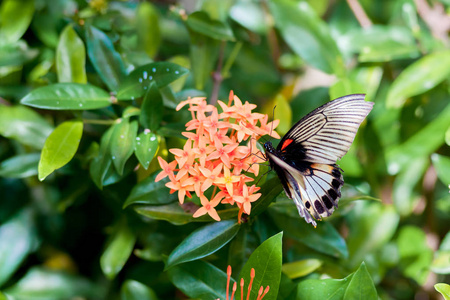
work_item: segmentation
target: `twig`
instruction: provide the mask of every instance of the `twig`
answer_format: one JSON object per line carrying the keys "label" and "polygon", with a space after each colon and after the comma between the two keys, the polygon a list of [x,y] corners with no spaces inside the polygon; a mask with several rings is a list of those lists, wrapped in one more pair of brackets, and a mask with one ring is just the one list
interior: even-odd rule
{"label": "twig", "polygon": [[438,38],[447,44],[449,43],[448,32],[450,29],[450,17],[446,13],[444,7],[441,3],[435,2],[432,8],[426,0],[415,0],[416,5],[418,13],[427,25],[432,33],[434,37]]}
{"label": "twig", "polygon": [[99,120],[89,119],[85,119],[84,118],[83,123],[88,124],[105,125],[111,125],[115,123],[117,121],[113,120]]}
{"label": "twig", "polygon": [[220,47],[218,61],[217,68],[213,73],[212,75],[213,79],[213,86],[211,94],[210,103],[212,105],[216,105],[218,98],[219,91],[221,82],[223,81],[222,70],[224,54],[225,51],[224,51],[226,43],[225,41],[222,41]]}
{"label": "twig", "polygon": [[359,0],[347,0],[347,2],[350,8],[358,21],[363,28],[368,28],[372,26],[372,22],[371,21],[358,1]]}

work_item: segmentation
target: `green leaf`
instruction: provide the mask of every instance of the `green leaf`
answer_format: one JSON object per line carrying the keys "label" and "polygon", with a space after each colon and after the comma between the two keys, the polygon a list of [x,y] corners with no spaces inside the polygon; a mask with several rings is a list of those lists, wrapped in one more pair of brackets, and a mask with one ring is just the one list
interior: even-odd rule
{"label": "green leaf", "polygon": [[101,139],[100,145],[100,149],[98,154],[92,161],[90,165],[90,173],[91,177],[98,188],[102,189],[104,184],[105,179],[109,170],[112,166],[111,152],[110,151],[111,138],[113,130],[113,127],[110,127],[103,135]]}
{"label": "green leaf", "polygon": [[347,38],[350,40],[346,43],[350,48],[351,52],[359,53],[358,61],[362,62],[389,62],[398,59],[409,59],[418,57],[421,54],[414,38],[409,28],[396,26],[373,25],[368,28],[358,28],[349,33]]}
{"label": "green leaf", "polygon": [[134,234],[125,224],[121,223],[117,229],[113,236],[111,236],[110,241],[107,247],[100,258],[100,265],[104,274],[110,279],[114,279],[114,278],[122,269],[131,254],[134,247],[136,241],[136,237]]}
{"label": "green leaf", "polygon": [[[227,274],[209,263],[200,260],[179,265],[169,269],[168,272],[169,277],[172,283],[187,296],[194,299],[211,300],[222,299],[226,299],[226,292]],[[231,278],[230,283],[230,287],[234,284],[235,280]]]}
{"label": "green leaf", "polygon": [[111,147],[110,151],[114,166],[120,176],[123,174],[124,167],[126,162],[130,158],[133,153],[134,149],[134,145],[138,128],[137,121],[129,122],[129,118],[122,118],[120,122],[113,125],[110,147]]}
{"label": "green leaf", "polygon": [[353,299],[368,300],[372,299],[377,300],[378,298],[377,292],[371,277],[364,263],[364,261],[353,275],[344,295],[344,299]]}
{"label": "green leaf", "polygon": [[161,34],[159,24],[159,18],[158,13],[155,7],[151,3],[147,2],[141,2],[137,8],[136,17],[136,26],[138,41],[138,48],[144,50],[149,56],[153,58],[156,54],[158,50],[161,43]]}
{"label": "green leaf", "polygon": [[3,223],[0,227],[0,286],[2,286],[17,270],[28,254],[35,250],[38,244],[38,240],[36,230],[36,226],[32,212],[28,209],[24,209],[10,219]]}
{"label": "green leaf", "polygon": [[159,142],[161,138],[157,135],[153,133],[148,130],[145,130],[139,134],[136,138],[135,145],[135,154],[139,161],[142,166],[147,170],[149,166],[159,149]]}
{"label": "green leaf", "polygon": [[443,296],[444,300],[450,300],[450,285],[445,283],[439,283],[434,285],[435,290],[437,291]]}
{"label": "green leaf", "polygon": [[0,47],[0,67],[7,66],[20,66],[32,60],[39,54],[38,50],[34,49],[30,49],[24,41],[20,40],[13,44],[10,44]]}
{"label": "green leaf", "polygon": [[373,282],[363,261],[357,271],[342,279],[310,279],[300,282],[297,289],[297,299],[325,299],[329,300],[352,299],[368,300],[373,299],[378,299],[377,293]]}
{"label": "green leaf", "polygon": [[153,131],[157,130],[160,126],[163,117],[164,109],[163,104],[163,100],[159,91],[155,83],[151,82],[149,86],[148,90],[145,94],[141,109],[141,112],[139,120],[142,126],[146,129]]}
{"label": "green leaf", "polygon": [[352,210],[346,216],[350,232],[347,242],[349,253],[349,266],[353,268],[362,262],[368,254],[372,253],[380,248],[392,238],[396,231],[399,220],[399,216],[395,211],[393,207],[376,202],[359,201],[354,203]]}
{"label": "green leaf", "polygon": [[113,44],[109,37],[102,31],[92,26],[86,26],[86,38],[88,55],[92,64],[100,77],[109,89],[111,91],[116,91],[119,89],[120,83],[125,74],[125,68],[120,55],[114,48]]}
{"label": "green leaf", "polygon": [[188,16],[186,23],[189,28],[193,31],[211,38],[213,39],[225,41],[233,41],[234,37],[233,33],[230,27],[226,23],[216,20],[212,20],[206,12],[200,11],[196,11]]}
{"label": "green leaf", "polygon": [[431,157],[433,165],[436,170],[438,177],[445,185],[449,185],[450,183],[450,157],[445,156],[434,153]]}
{"label": "green leaf", "polygon": [[16,140],[20,143],[31,147],[35,149],[41,149],[44,145],[46,139],[53,130],[53,127],[40,115],[28,107],[20,106],[8,106],[0,105],[0,134],[7,138]]}
{"label": "green leaf", "polygon": [[[293,238],[303,244],[317,251],[337,257],[344,258],[348,258],[348,252],[346,244],[344,240],[330,223],[326,222],[321,223],[315,228],[310,224],[306,223],[299,215],[295,205],[292,205],[292,200],[278,202],[269,209],[269,213],[272,218],[279,228],[283,230],[285,234]],[[287,199],[283,194],[281,197]]]}
{"label": "green leaf", "polygon": [[366,92],[364,87],[360,84],[354,80],[352,80],[347,77],[345,77],[339,80],[330,87],[330,91],[329,91],[331,100],[332,99],[336,99],[336,98],[351,94],[356,94],[358,93],[363,94]]}
{"label": "green leaf", "polygon": [[157,182],[154,181],[159,172],[156,172],[135,185],[131,191],[123,206],[125,208],[130,205],[135,204],[139,204],[158,205],[172,203],[178,199],[176,193],[170,194],[167,192],[169,191],[165,184],[170,181],[167,177]]}
{"label": "green leaf", "polygon": [[164,87],[188,73],[188,70],[176,64],[168,62],[155,62],[137,68],[130,73],[124,80],[119,89],[117,96],[118,100],[133,100],[144,95],[152,82],[154,82],[158,88]]}
{"label": "green leaf", "polygon": [[435,255],[432,264],[430,268],[434,273],[441,274],[450,274],[450,232],[448,232],[442,241],[438,251],[435,252]]}
{"label": "green leaf", "polygon": [[11,44],[17,42],[27,30],[31,22],[35,9],[33,0],[24,0],[20,1],[12,0],[3,0],[0,9],[0,46],[7,44]]}
{"label": "green leaf", "polygon": [[331,36],[327,24],[319,18],[307,2],[297,2],[286,0],[271,0],[269,3],[270,10],[274,18],[276,27],[280,30],[282,37],[295,53],[302,57],[308,64],[327,73],[342,76],[345,72],[345,68],[343,63],[343,59],[335,42]]}
{"label": "green leaf", "polygon": [[419,157],[409,163],[405,167],[396,177],[394,181],[393,188],[393,201],[397,211],[401,216],[407,216],[411,214],[413,210],[417,203],[417,196],[414,192],[414,188],[421,182],[424,174],[429,166],[429,159],[426,157]]}
{"label": "green leaf", "polygon": [[265,182],[261,187],[261,190],[259,191],[262,195],[256,202],[252,204],[251,216],[253,217],[258,215],[265,211],[274,200],[283,190],[283,188],[278,178],[279,177],[273,177]]}
{"label": "green leaf", "polygon": [[40,153],[31,153],[27,154],[18,155],[14,156],[1,162],[0,167],[0,177],[13,178],[24,178],[33,176],[38,174],[38,165],[40,158]]}
{"label": "green leaf", "polygon": [[193,75],[194,79],[195,89],[199,90],[203,90],[207,82],[211,79],[211,75],[216,65],[216,61],[219,53],[219,41],[198,33],[191,30],[189,33],[191,39],[190,46],[190,52],[191,68]]}
{"label": "green leaf", "polygon": [[[282,259],[282,239],[283,233],[281,232],[264,241],[255,251],[254,251],[241,271],[239,277],[244,279],[244,283],[248,285],[250,281],[251,269],[255,269],[255,276],[252,287],[250,299],[256,299],[260,286],[264,289],[268,286],[270,286],[270,290],[263,299],[277,299],[278,291],[281,279]],[[236,292],[236,299],[241,299],[241,292],[239,288]]]}
{"label": "green leaf", "polygon": [[101,298],[104,293],[104,288],[100,286],[95,285],[84,278],[61,271],[50,270],[38,267],[33,267],[14,285],[4,290],[4,292],[16,299],[42,299],[51,300],[68,299],[76,297],[95,299]]}
{"label": "green leaf", "polygon": [[[136,212],[148,218],[160,220],[164,220],[176,225],[181,225],[186,224],[192,222],[211,222],[211,218],[208,214],[197,218],[193,218],[192,213],[188,213],[183,210],[178,203],[174,203],[166,205],[140,205],[135,207]],[[239,209],[237,207],[223,210],[218,210],[217,212],[222,220],[226,220],[235,218],[238,214]]]}
{"label": "green leaf", "polygon": [[60,124],[50,135],[47,139],[43,148],[42,151],[38,169],[39,173],[38,178],[42,181],[55,170],[60,168],[67,164],[72,159],[76,152],[82,136],[83,128],[83,122],[80,120],[71,120]]}
{"label": "green leaf", "polygon": [[388,170],[391,175],[393,175],[397,173],[416,158],[430,155],[437,150],[440,146],[444,144],[446,131],[450,126],[450,105],[447,105],[443,111],[429,123],[402,144],[389,148],[386,154],[386,158],[388,166]]}
{"label": "green leaf", "polygon": [[56,51],[56,64],[58,79],[59,82],[71,82],[84,84],[87,83],[86,70],[85,71],[86,51],[83,41],[79,37],[71,25],[67,25],[61,34]]}
{"label": "green leaf", "polygon": [[239,1],[233,5],[230,11],[230,17],[235,21],[239,23],[240,25],[253,32],[263,35],[267,33],[269,27],[267,23],[265,18],[265,14],[264,10],[262,6],[255,2],[247,2]]}
{"label": "green leaf", "polygon": [[290,279],[294,279],[305,276],[313,272],[321,266],[323,262],[321,260],[315,259],[305,259],[303,260],[297,261],[283,264],[282,266],[282,270]]}
{"label": "green leaf", "polygon": [[404,69],[391,85],[386,102],[387,107],[402,107],[407,98],[423,93],[433,88],[444,80],[450,76],[450,51],[442,51],[426,55]]}
{"label": "green leaf", "polygon": [[71,83],[60,83],[38,88],[32,91],[21,100],[21,103],[30,106],[43,109],[60,110],[85,110],[103,108],[111,105],[111,99],[109,94],[105,91],[95,86],[87,84]]}
{"label": "green leaf", "polygon": [[404,275],[415,280],[420,284],[424,284],[426,282],[429,272],[429,267],[432,261],[433,255],[433,251],[428,247],[425,232],[421,229],[414,226],[403,226],[400,231],[397,240],[397,246],[399,251],[400,259],[399,267],[402,271]]}
{"label": "green leaf", "polygon": [[146,285],[134,280],[128,279],[123,284],[120,291],[121,295],[121,300],[158,300],[158,299],[154,291]]}
{"label": "green leaf", "polygon": [[240,225],[234,220],[229,220],[227,221],[215,222],[207,225],[196,230],[183,240],[172,252],[169,256],[166,265],[166,269],[170,268],[178,264],[202,258],[211,254],[222,248],[224,246],[236,235],[240,228]]}

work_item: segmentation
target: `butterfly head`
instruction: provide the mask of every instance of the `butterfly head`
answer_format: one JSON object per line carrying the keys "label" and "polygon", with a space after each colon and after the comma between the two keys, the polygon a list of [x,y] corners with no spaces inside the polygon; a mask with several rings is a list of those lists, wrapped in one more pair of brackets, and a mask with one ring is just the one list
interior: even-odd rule
{"label": "butterfly head", "polygon": [[264,148],[265,148],[267,152],[272,153],[276,150],[275,149],[270,141],[268,141],[264,143]]}

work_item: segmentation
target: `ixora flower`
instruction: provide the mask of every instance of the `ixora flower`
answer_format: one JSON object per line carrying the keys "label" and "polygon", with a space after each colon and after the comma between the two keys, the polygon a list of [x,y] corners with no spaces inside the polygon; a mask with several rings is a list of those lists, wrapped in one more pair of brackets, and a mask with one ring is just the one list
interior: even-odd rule
{"label": "ixora flower", "polygon": [[[234,284],[233,283],[231,298],[229,298],[229,288],[232,270],[231,266],[228,266],[227,271],[227,279],[226,296],[226,300],[233,300],[235,292],[236,292],[237,288],[237,284],[235,281]],[[246,300],[249,300],[251,292],[253,281],[255,277],[255,272],[254,268],[252,268],[250,274],[250,282],[247,289],[247,295]],[[269,292],[269,286],[268,286],[264,289],[262,285],[259,289],[258,293],[257,298],[256,300],[262,300],[265,295]],[[244,298],[244,280],[242,277],[240,281],[241,295],[241,300],[245,299]],[[219,300],[221,299],[216,299]]]}
{"label": "ixora flower", "polygon": [[219,203],[239,206],[239,221],[243,213],[250,214],[251,210],[251,204],[261,196],[256,185],[249,185],[254,179],[248,175],[252,174],[257,177],[259,170],[259,163],[264,162],[261,152],[257,148],[257,140],[264,135],[269,135],[275,138],[280,138],[274,130],[279,123],[279,119],[267,124],[267,115],[251,112],[257,106],[247,102],[243,104],[241,100],[231,92],[228,104],[218,100],[222,112],[212,105],[207,104],[206,99],[198,97],[189,99],[180,103],[175,109],[179,110],[188,104],[193,119],[186,124],[186,130],[183,134],[187,139],[183,149],[172,149],[168,150],[174,155],[175,160],[169,163],[160,157],[157,157],[162,170],[154,181],[158,181],[168,176],[170,180],[166,185],[172,193],[177,191],[180,204],[183,204],[186,197],[191,198],[193,192],[200,198],[202,206],[192,216],[197,217],[208,214],[216,221],[221,221],[215,208]]}

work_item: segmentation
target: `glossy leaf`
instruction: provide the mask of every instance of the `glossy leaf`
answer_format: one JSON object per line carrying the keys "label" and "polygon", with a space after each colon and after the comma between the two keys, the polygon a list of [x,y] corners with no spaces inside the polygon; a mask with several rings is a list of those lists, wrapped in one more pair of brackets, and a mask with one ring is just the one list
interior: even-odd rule
{"label": "glossy leaf", "polygon": [[120,176],[123,174],[124,167],[126,162],[130,158],[133,153],[134,149],[134,145],[138,128],[137,120],[130,122],[128,118],[122,118],[120,122],[113,125],[112,129],[113,131],[112,133],[110,147],[111,147],[110,151],[114,166]]}
{"label": "glossy leaf", "polygon": [[100,265],[104,274],[110,279],[113,279],[122,269],[131,254],[134,247],[136,241],[136,237],[132,231],[125,225],[121,223],[117,230],[111,238],[109,243],[107,247],[103,253],[100,259]]}
{"label": "glossy leaf", "polygon": [[38,242],[33,212],[28,209],[24,209],[2,224],[0,226],[0,285],[3,285],[17,270],[27,256],[29,254],[36,249]]}
{"label": "glossy leaf", "polygon": [[442,51],[440,52],[436,52],[423,57],[414,63],[405,68],[392,84],[388,94],[386,103],[387,107],[402,107],[407,98],[426,92],[434,87],[450,76],[450,51]]}
{"label": "glossy leaf", "polygon": [[76,152],[82,136],[83,128],[83,122],[80,120],[71,120],[60,124],[50,135],[47,139],[43,148],[42,151],[38,169],[39,173],[38,179],[42,181],[55,170],[60,168],[67,164],[72,159]]}
{"label": "glossy leaf", "polygon": [[39,52],[35,49],[30,49],[24,41],[20,40],[18,42],[0,47],[0,67],[7,66],[19,66],[28,62],[35,58]]}
{"label": "glossy leaf", "polygon": [[35,89],[22,99],[20,103],[30,106],[43,109],[60,110],[85,110],[103,108],[111,105],[111,99],[109,94],[105,91],[95,86],[87,84],[69,83],[59,83]]}
{"label": "glossy leaf", "polygon": [[233,220],[223,221],[209,224],[196,230],[182,241],[172,252],[169,256],[166,265],[166,269],[170,268],[178,264],[202,258],[211,254],[222,248],[225,245],[236,235],[240,228],[240,224]]}
{"label": "glossy leaf", "polygon": [[124,80],[119,89],[117,96],[118,100],[133,100],[144,95],[152,82],[154,82],[158,88],[164,87],[188,73],[187,69],[173,63],[167,62],[155,62],[137,68],[130,73]]}
{"label": "glossy leaf", "polygon": [[53,300],[63,299],[67,299],[75,297],[96,298],[102,297],[104,288],[96,286],[84,278],[61,271],[45,269],[38,267],[33,267],[16,284],[4,290],[4,292],[16,299],[31,299],[33,298]]}
{"label": "glossy leaf", "polygon": [[154,291],[150,288],[144,284],[140,283],[139,281],[128,279],[123,284],[121,288],[121,300],[156,300],[158,299]]}
{"label": "glossy leaf", "polygon": [[427,244],[426,236],[424,231],[417,227],[411,226],[403,226],[400,231],[397,240],[397,245],[400,257],[399,267],[403,272],[404,275],[415,280],[420,284],[424,284],[426,282],[429,272],[429,267],[432,261],[433,256],[433,252]]}
{"label": "glossy leaf", "polygon": [[151,82],[149,86],[144,98],[141,108],[141,112],[139,120],[142,126],[147,129],[154,131],[158,129],[162,120],[164,111],[163,100],[159,91],[155,83]]}
{"label": "glossy leaf", "polygon": [[90,60],[100,77],[109,89],[111,91],[118,91],[122,79],[125,75],[125,68],[120,55],[114,48],[113,44],[109,37],[102,31],[92,26],[86,26],[86,38],[88,55]]}
{"label": "glossy leaf", "polygon": [[35,149],[41,149],[44,145],[46,139],[53,130],[53,127],[40,115],[28,107],[20,106],[6,106],[0,105],[0,135],[12,139],[17,140],[19,143],[30,146]]}
{"label": "glossy leaf", "polygon": [[393,201],[398,213],[402,216],[406,216],[412,213],[414,208],[417,203],[416,194],[414,193],[414,189],[422,180],[424,174],[429,166],[429,159],[425,157],[420,157],[410,162],[412,163],[405,166],[405,169],[400,172],[395,179],[393,187]]}
{"label": "glossy leaf", "polygon": [[450,158],[446,156],[441,155],[434,153],[431,157],[433,165],[436,170],[438,177],[441,181],[443,183],[446,185],[450,185]]}
{"label": "glossy leaf", "polygon": [[[148,218],[160,220],[164,220],[176,225],[181,225],[186,224],[190,222],[211,222],[212,218],[208,215],[205,215],[198,218],[193,218],[192,213],[188,213],[183,210],[177,202],[172,204],[164,205],[143,205],[135,207],[136,212]],[[235,218],[238,214],[239,208],[231,208],[217,211],[222,221]]]}
{"label": "glossy leaf", "polygon": [[351,51],[359,54],[358,59],[361,62],[386,62],[398,59],[411,59],[419,56],[420,52],[415,40],[409,28],[396,26],[373,25],[368,28],[359,28],[349,33],[347,43]]}
{"label": "glossy leaf", "polygon": [[437,291],[443,296],[444,300],[450,300],[450,285],[445,283],[439,283],[434,285],[435,290]]}
{"label": "glossy leaf", "polygon": [[167,178],[163,179],[155,183],[155,179],[159,172],[155,172],[155,173],[135,185],[131,191],[123,206],[125,208],[130,205],[135,204],[139,204],[158,205],[172,203],[178,199],[176,193],[168,194],[167,187],[164,185],[171,180]]}
{"label": "glossy leaf", "polygon": [[5,0],[1,2],[0,11],[0,46],[13,43],[19,40],[28,28],[31,22],[35,9],[33,0],[24,0],[20,1],[12,0]]}
{"label": "glossy leaf", "polygon": [[[198,299],[207,300],[226,299],[226,294],[225,290],[227,279],[226,273],[209,263],[200,260],[175,266],[167,271],[171,281],[178,289],[191,298]],[[231,278],[230,287],[235,282],[233,278]]]}
{"label": "glossy leaf", "polygon": [[307,246],[315,250],[332,256],[344,258],[348,257],[348,252],[346,244],[344,240],[330,223],[326,222],[321,222],[315,229],[311,224],[307,224],[303,219],[299,217],[296,207],[289,200],[279,203],[278,203],[270,208],[269,213],[276,225],[283,230],[286,235],[291,237]]}
{"label": "glossy leaf", "polygon": [[392,238],[395,232],[399,222],[399,215],[397,214],[392,206],[387,206],[377,202],[363,202],[355,202],[351,211],[346,216],[350,232],[347,243],[349,252],[349,264],[351,267],[355,267],[363,261],[367,255],[377,250]]}
{"label": "glossy leaf", "polygon": [[148,56],[153,58],[157,52],[161,43],[161,36],[159,24],[159,18],[157,10],[154,5],[148,2],[141,2],[138,7],[137,10],[136,26],[138,38],[138,47],[146,52]]}
{"label": "glossy leaf", "polygon": [[450,274],[450,232],[447,232],[440,245],[438,251],[435,252],[435,255],[432,264],[430,268],[434,273],[441,274]]}
{"label": "glossy leaf", "polygon": [[160,137],[153,133],[148,131],[149,130],[145,130],[139,134],[136,138],[135,145],[135,154],[139,161],[142,166],[147,170],[149,166],[159,149],[159,143]]}
{"label": "glossy leaf", "polygon": [[300,282],[297,289],[297,299],[327,299],[331,300],[346,299],[374,300],[378,299],[376,289],[364,263],[362,263],[356,272],[353,273],[343,279],[310,279]]}
{"label": "glossy leaf", "polygon": [[113,128],[111,127],[104,133],[101,139],[99,152],[97,156],[91,161],[90,168],[90,174],[92,179],[99,189],[103,189],[104,181],[110,168],[112,167],[112,162],[110,149],[111,139]]}
{"label": "glossy leaf", "polygon": [[24,178],[33,176],[38,174],[38,165],[40,158],[40,153],[31,153],[27,154],[17,155],[5,160],[0,163],[0,177],[13,178]]}
{"label": "glossy leaf", "polygon": [[56,51],[56,64],[58,79],[59,82],[71,82],[84,84],[87,83],[86,70],[85,71],[86,51],[83,41],[79,37],[71,25],[67,25],[61,34]]}
{"label": "glossy leaf", "polygon": [[190,54],[191,66],[195,85],[195,89],[199,90],[203,90],[207,82],[211,79],[211,75],[215,67],[217,56],[218,58],[219,41],[203,35],[193,31],[189,32],[191,40],[190,47]]}
{"label": "glossy leaf", "polygon": [[326,23],[320,19],[306,2],[297,2],[286,0],[273,0],[269,2],[269,6],[274,18],[276,27],[280,30],[282,37],[295,53],[302,57],[308,64],[327,73],[341,75],[345,72],[342,57],[335,42],[331,36]]}
{"label": "glossy leaf", "polygon": [[313,272],[317,269],[322,265],[322,261],[321,261],[317,259],[304,259],[306,260],[302,260],[283,264],[282,266],[282,270],[289,278],[293,279],[305,276]]}
{"label": "glossy leaf", "polygon": [[232,7],[230,11],[230,16],[233,20],[237,22],[242,26],[253,32],[261,34],[265,34],[268,30],[268,25],[265,18],[264,11],[263,7],[257,3],[253,2],[247,2],[241,1],[236,3]]}
{"label": "glossy leaf", "polygon": [[[270,292],[264,296],[264,299],[277,299],[278,291],[281,279],[282,259],[282,239],[283,233],[281,232],[264,241],[255,251],[254,251],[241,271],[239,277],[244,279],[245,285],[250,282],[251,269],[255,269],[255,277],[253,280],[253,287],[250,295],[250,299],[255,299],[257,296],[259,291],[259,287],[263,287],[264,290],[268,286],[270,286]],[[239,288],[236,292],[236,299],[241,299],[241,292]]]}
{"label": "glossy leaf", "polygon": [[450,125],[450,105],[446,105],[448,106],[436,117],[433,120],[402,144],[388,149],[386,157],[388,165],[388,170],[390,174],[396,174],[407,165],[410,161],[422,156],[429,156],[441,146],[444,144],[445,134]]}
{"label": "glossy leaf", "polygon": [[277,177],[273,177],[265,182],[261,187],[261,191],[257,191],[263,195],[256,201],[256,202],[252,204],[251,216],[256,216],[260,214],[265,211],[274,200],[283,190],[282,185]]}
{"label": "glossy leaf", "polygon": [[219,21],[211,19],[208,14],[202,11],[198,11],[189,15],[186,21],[187,26],[193,31],[206,36],[217,40],[230,41],[234,40],[233,32],[226,23]]}

